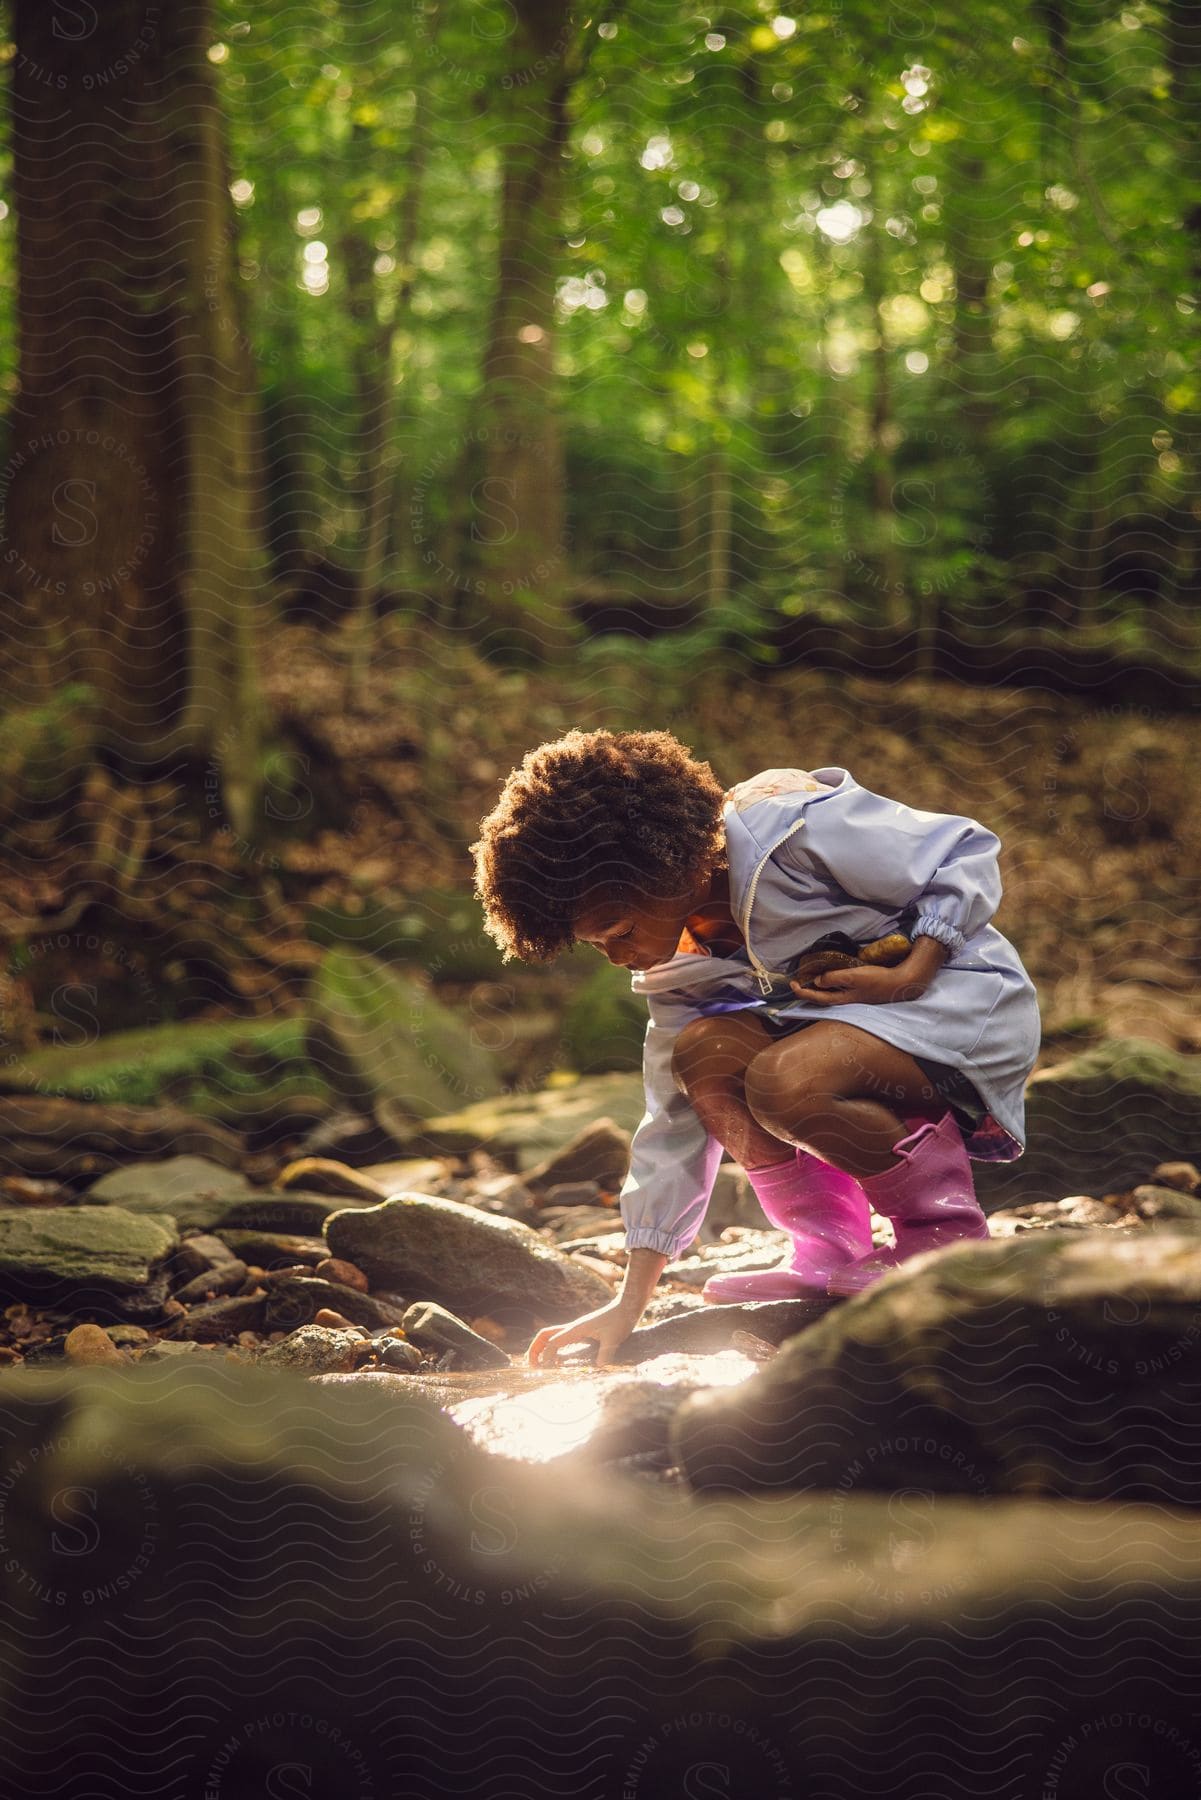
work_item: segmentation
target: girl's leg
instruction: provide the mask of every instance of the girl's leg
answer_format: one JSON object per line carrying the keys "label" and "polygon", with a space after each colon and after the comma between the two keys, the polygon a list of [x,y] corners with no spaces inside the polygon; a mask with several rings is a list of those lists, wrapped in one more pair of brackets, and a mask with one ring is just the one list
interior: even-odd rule
{"label": "girl's leg", "polygon": [[679,1032],[672,1066],[676,1084],[686,1093],[707,1130],[723,1144],[730,1156],[748,1170],[781,1163],[794,1143],[760,1124],[746,1105],[745,1076],[748,1065],[775,1042],[763,1025],[744,1012],[695,1019]]}
{"label": "girl's leg", "polygon": [[909,1121],[942,1118],[948,1107],[910,1055],[857,1027],[825,1018],[760,1050],[743,1072],[743,1098],[749,1114],[762,1130],[779,1141],[809,1149],[855,1177],[870,1177],[894,1166],[898,1159],[893,1146],[913,1128]]}

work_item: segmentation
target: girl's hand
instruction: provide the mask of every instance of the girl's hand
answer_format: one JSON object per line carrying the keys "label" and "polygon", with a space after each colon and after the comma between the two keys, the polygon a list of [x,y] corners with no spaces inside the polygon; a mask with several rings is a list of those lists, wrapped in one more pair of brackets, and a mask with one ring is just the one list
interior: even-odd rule
{"label": "girl's hand", "polygon": [[828,1006],[851,1003],[885,1004],[916,1000],[925,993],[928,982],[915,978],[912,972],[906,974],[904,964],[893,967],[859,964],[842,969],[830,970],[806,983],[790,981],[791,990],[803,1000]]}
{"label": "girl's hand", "polygon": [[635,1311],[620,1298],[568,1324],[544,1327],[535,1337],[526,1352],[529,1365],[534,1368],[558,1366],[558,1353],[572,1344],[591,1340],[598,1344],[594,1367],[607,1366],[616,1350],[634,1330],[641,1315],[641,1309]]}

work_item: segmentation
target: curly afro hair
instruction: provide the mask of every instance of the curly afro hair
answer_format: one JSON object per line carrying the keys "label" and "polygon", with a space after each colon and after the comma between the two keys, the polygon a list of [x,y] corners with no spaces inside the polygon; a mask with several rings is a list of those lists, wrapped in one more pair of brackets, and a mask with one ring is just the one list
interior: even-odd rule
{"label": "curly afro hair", "polygon": [[573,730],[530,751],[508,777],[495,808],[481,822],[479,839],[470,847],[475,860],[475,893],[485,909],[485,929],[501,950],[504,961],[548,962],[574,943],[573,920],[613,887],[644,897],[681,892],[705,870],[724,867],[723,790],[707,762],[693,760],[689,750],[667,731]]}

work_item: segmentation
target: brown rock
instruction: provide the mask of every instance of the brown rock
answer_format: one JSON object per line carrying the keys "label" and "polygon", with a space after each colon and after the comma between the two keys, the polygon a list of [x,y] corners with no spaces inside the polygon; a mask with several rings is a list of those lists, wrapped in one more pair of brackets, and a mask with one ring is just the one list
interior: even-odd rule
{"label": "brown rock", "polygon": [[332,1309],[323,1307],[316,1312],[311,1323],[319,1326],[351,1331],[362,1334],[365,1328],[355,1325],[339,1313]]}
{"label": "brown rock", "polygon": [[64,1346],[64,1354],[71,1363],[82,1366],[102,1365],[113,1366],[126,1366],[128,1360],[112,1341],[102,1326],[92,1323],[83,1323],[73,1328],[66,1338]]}
{"label": "brown rock", "polygon": [[363,1271],[353,1264],[336,1258],[327,1258],[317,1265],[314,1272],[316,1276],[365,1293],[369,1291],[369,1282]]}

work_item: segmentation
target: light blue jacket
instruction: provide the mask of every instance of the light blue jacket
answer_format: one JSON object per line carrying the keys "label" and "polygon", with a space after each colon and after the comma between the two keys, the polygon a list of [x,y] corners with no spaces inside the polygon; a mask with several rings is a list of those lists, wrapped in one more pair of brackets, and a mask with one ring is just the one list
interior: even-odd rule
{"label": "light blue jacket", "polygon": [[[650,1017],[644,1043],[645,1114],[633,1138],[630,1172],[619,1195],[628,1248],[648,1247],[674,1258],[686,1250],[702,1224],[724,1148],[706,1129],[670,1072],[675,1039],[685,1023],[706,1014],[759,1007],[775,1018],[838,1019],[908,1051],[959,1069],[974,1083],[990,1114],[965,1145],[976,1161],[1015,1161],[1025,1148],[1024,1088],[1038,1054],[1041,1030],[1036,991],[1013,945],[989,923],[1000,901],[999,837],[971,817],[921,811],[861,787],[844,767],[823,767],[814,771],[769,769],[727,791],[724,812],[731,908],[747,942],[746,956],[680,953],[632,976],[632,990],[647,997]],[[886,1004],[850,1003],[827,1007],[798,999],[788,987],[787,971],[806,948],[833,930],[865,943],[898,929],[939,939],[952,953],[919,1000]]]}

